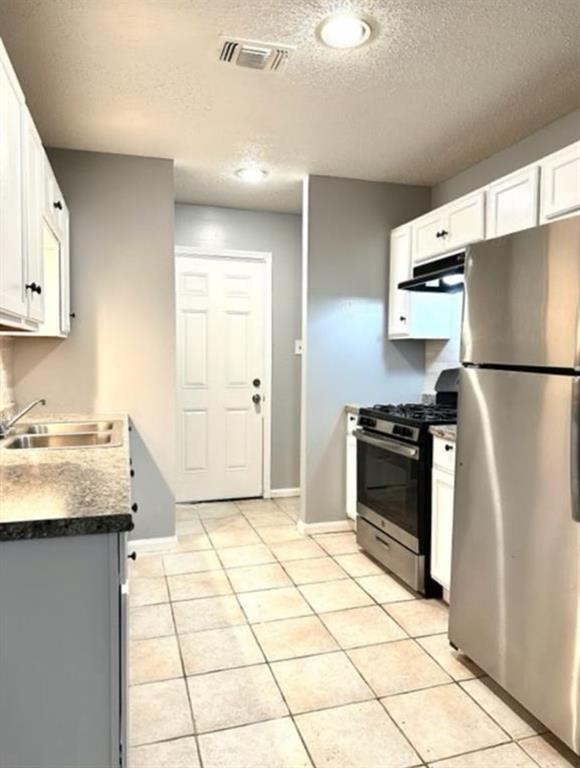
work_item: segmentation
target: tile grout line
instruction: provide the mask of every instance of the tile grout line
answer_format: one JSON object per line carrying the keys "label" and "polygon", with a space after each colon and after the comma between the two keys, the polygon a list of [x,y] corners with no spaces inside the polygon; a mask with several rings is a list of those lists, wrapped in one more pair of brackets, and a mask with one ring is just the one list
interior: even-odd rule
{"label": "tile grout line", "polygon": [[[326,654],[312,654],[308,657],[315,655],[328,655],[331,653],[342,653],[355,672],[367,687],[373,697],[362,701],[376,701],[381,705],[383,710],[405,740],[412,748],[418,756],[420,760],[424,763],[422,755],[403,732],[382,704],[376,692],[347,654],[346,650],[341,647],[339,642],[339,647],[337,651],[332,651]],[[294,714],[291,710],[275,675],[272,669],[271,663],[268,658],[256,634],[243,606],[239,600],[238,595],[234,589],[234,592],[242,610],[246,616],[253,635],[260,648],[272,676],[277,686],[281,696],[290,714],[292,720],[309,757],[315,766],[315,763],[302,736],[302,734],[295,720]],[[315,616],[326,628],[330,635],[336,639],[328,629],[321,618],[319,614],[308,600],[308,598],[299,590],[303,598],[313,611]],[[322,711],[325,709],[337,709],[343,706],[347,706],[350,704],[363,703],[359,701],[346,704],[337,705],[334,707],[321,708],[316,710],[311,710],[312,712],[317,711]],[[226,576],[233,590],[233,585],[226,570]],[[280,563],[283,569],[292,581],[292,577],[285,570],[283,563]],[[371,594],[369,598],[382,608]],[[400,627],[406,638],[409,637],[405,629]],[[356,584],[355,579],[348,574],[349,579]],[[289,661],[299,658],[305,658],[305,656],[300,657],[292,657]],[[399,626],[397,622],[385,611],[394,622]],[[296,713],[297,715],[302,714],[308,714],[308,712]],[[359,588],[366,592],[358,583]],[[218,557],[221,562],[221,558],[218,551]],[[259,622],[263,624],[268,622]],[[336,564],[341,567],[339,563]]]}
{"label": "tile grout line", "polygon": [[[270,675],[274,682],[278,690],[285,707],[297,733],[303,745],[309,760],[314,768],[316,765],[309,750],[295,721],[293,715],[282,690],[269,662],[263,647],[251,624],[248,619],[248,624],[255,640],[263,656]],[[248,618],[245,610],[243,605],[239,600],[237,593],[234,592],[237,601],[244,615]],[[233,585],[230,580],[230,585],[233,590]],[[229,582],[229,575],[225,574]]]}
{"label": "tile grout line", "polygon": [[[326,655],[341,652],[346,656],[356,672],[373,693],[373,698],[364,701],[378,700],[384,710],[397,729],[423,760],[422,756],[410,740],[399,727],[387,710],[383,702],[370,685],[363,674],[354,664],[348,655],[349,651],[359,648],[367,648],[376,645],[399,641],[409,639],[435,663],[449,678],[449,682],[439,684],[415,689],[383,697],[385,699],[401,696],[406,694],[444,686],[455,685],[469,697],[478,707],[506,736],[508,740],[498,744],[487,747],[469,751],[450,756],[454,758],[473,753],[482,752],[504,745],[511,743],[516,744],[529,758],[534,764],[538,764],[524,749],[519,742],[526,739],[538,736],[542,737],[542,732],[538,733],[533,733],[522,737],[518,740],[510,735],[500,723],[488,712],[483,707],[469,692],[460,685],[460,681],[452,677],[432,653],[431,653],[418,642],[419,639],[426,637],[431,637],[447,633],[435,633],[433,632],[415,637],[410,636],[405,628],[401,626],[397,620],[389,613],[385,606],[395,603],[410,602],[407,600],[393,601],[383,604],[372,595],[361,585],[355,580],[358,578],[364,578],[364,576],[355,577],[347,573],[345,579],[333,579],[330,581],[345,581],[347,577],[352,581],[369,596],[372,602],[370,606],[356,606],[349,608],[323,612],[328,614],[338,612],[359,610],[360,608],[371,607],[375,604],[382,609],[387,615],[403,632],[405,637],[389,641],[383,641],[350,648],[344,648],[338,643],[339,647],[334,650],[322,653],[317,653],[306,654],[296,657],[291,657],[270,662],[254,630],[254,626],[249,620],[242,604],[239,599],[239,594],[249,594],[260,591],[272,591],[276,589],[283,589],[289,587],[274,587],[263,589],[251,590],[247,592],[238,592],[234,589],[227,570],[233,570],[240,567],[258,567],[260,566],[238,566],[228,569],[224,566],[218,549],[216,549],[207,532],[206,534],[212,545],[211,549],[216,555],[218,559],[222,564],[226,578],[232,590],[232,593],[241,609],[242,613],[246,618],[246,624],[230,625],[203,630],[198,630],[192,633],[182,633],[187,635],[207,631],[213,631],[220,628],[224,629],[233,626],[249,626],[253,636],[265,659],[265,664],[269,669],[287,709],[307,753],[312,761],[312,757],[302,737],[302,735],[295,721],[295,716],[291,711],[276,678],[272,670],[272,663],[279,661],[291,661],[296,659],[307,658],[319,655]],[[192,714],[192,720],[194,724],[194,735],[199,757],[201,762],[201,752],[199,747],[197,731],[187,684],[187,677],[185,674],[185,668],[181,651],[180,636],[177,630],[173,606],[173,602],[184,602],[190,600],[201,600],[228,596],[230,595],[207,595],[202,597],[173,601],[169,589],[168,578],[166,574],[164,576],[168,593],[168,602],[172,605],[170,609],[181,661],[190,707]],[[313,608],[306,597],[301,593],[300,586],[308,586],[310,583],[315,584],[321,584],[328,583],[328,581],[316,582],[312,582],[300,585],[295,582],[284,566],[284,562],[272,553],[275,558],[275,563],[279,564],[286,575],[290,578],[291,586],[299,592],[307,604],[311,606],[313,613],[309,616],[314,616],[321,622],[336,642],[336,638],[328,627],[324,623],[319,612]],[[308,714],[313,712],[324,711],[328,709],[335,709],[363,702],[348,702],[350,703],[337,705],[330,707],[324,707],[302,713],[295,713],[298,715]],[[256,624],[277,623],[294,619],[305,618],[307,617],[288,617],[286,618],[274,619],[264,622],[256,622]],[[324,550],[324,554],[319,557],[329,557],[341,568],[343,567],[336,560],[336,556],[331,554]],[[249,521],[247,521],[256,532],[259,537],[263,541],[263,545],[269,550],[270,546],[267,542],[263,540],[255,526]],[[228,730],[244,726],[229,726],[229,727],[207,732],[212,733],[224,730]],[[296,560],[284,561],[289,563],[298,561],[302,562],[314,559],[315,558],[300,558]],[[247,724],[248,725],[275,720],[281,718],[268,718],[268,719]],[[255,665],[243,665],[242,667],[226,668],[227,669],[238,669],[250,666],[261,666],[262,663]],[[152,603],[137,607],[145,607],[164,603]],[[206,674],[210,674],[214,671],[221,671],[219,670],[212,670],[211,672],[199,673],[199,675]],[[207,530],[204,525],[202,520],[200,520],[203,530]],[[161,743],[164,741],[171,741],[176,739],[169,739],[154,743]],[[211,573],[211,571],[201,571],[196,573]],[[479,679],[474,675],[475,676],[464,680]],[[312,536],[306,536],[305,540],[311,540]],[[427,766],[427,761],[425,758],[423,765]],[[165,553],[150,553],[163,555]],[[281,512],[287,513],[282,508]],[[286,542],[274,542],[277,544]],[[153,638],[143,638],[146,639],[155,639]],[[244,518],[246,517],[241,513]]]}
{"label": "tile grout line", "polygon": [[[177,624],[171,599],[171,594],[169,590],[169,583],[167,583],[167,588],[170,599],[169,603],[175,634],[182,672],[182,677],[185,687],[186,694],[192,719],[193,735],[200,767],[203,768],[203,763],[199,741],[197,733],[197,728],[195,714],[190,694],[185,668],[185,663],[177,628]],[[165,565],[163,562],[163,567],[165,570]]]}

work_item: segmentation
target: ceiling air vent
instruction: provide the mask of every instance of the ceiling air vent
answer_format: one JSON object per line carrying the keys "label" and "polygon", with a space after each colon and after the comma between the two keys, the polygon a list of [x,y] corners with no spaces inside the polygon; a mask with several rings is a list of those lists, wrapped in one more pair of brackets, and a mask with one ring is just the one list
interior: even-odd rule
{"label": "ceiling air vent", "polygon": [[284,67],[293,48],[292,46],[222,37],[220,41],[220,51],[219,58],[221,62],[247,68],[264,71],[279,71]]}

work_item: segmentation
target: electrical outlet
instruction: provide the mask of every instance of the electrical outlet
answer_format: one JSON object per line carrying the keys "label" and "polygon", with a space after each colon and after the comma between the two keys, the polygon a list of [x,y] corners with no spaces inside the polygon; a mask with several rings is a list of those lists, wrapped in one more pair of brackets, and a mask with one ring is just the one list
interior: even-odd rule
{"label": "electrical outlet", "polygon": [[300,338],[300,340],[295,340],[294,344],[295,354],[298,355],[302,355],[303,353],[303,342]]}

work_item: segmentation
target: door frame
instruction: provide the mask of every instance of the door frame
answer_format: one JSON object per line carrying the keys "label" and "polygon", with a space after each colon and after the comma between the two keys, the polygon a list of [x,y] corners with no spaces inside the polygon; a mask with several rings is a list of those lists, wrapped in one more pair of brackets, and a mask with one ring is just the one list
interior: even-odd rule
{"label": "door frame", "polygon": [[[263,498],[271,498],[271,409],[272,385],[272,253],[268,251],[255,251],[235,249],[222,249],[203,246],[184,246],[176,245],[175,250],[175,273],[177,269],[178,258],[207,258],[255,261],[264,263],[265,267],[264,347],[265,357],[264,363],[266,391],[266,397],[262,396],[263,420],[263,443],[262,470]],[[177,322],[177,279],[175,289],[176,303],[175,314]],[[176,349],[176,361],[180,351]]]}

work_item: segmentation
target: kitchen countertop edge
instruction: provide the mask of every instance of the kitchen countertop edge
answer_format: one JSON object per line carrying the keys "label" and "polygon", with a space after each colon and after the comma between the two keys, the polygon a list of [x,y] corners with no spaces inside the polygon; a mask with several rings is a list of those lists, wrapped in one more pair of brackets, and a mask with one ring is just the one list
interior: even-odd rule
{"label": "kitchen countertop edge", "polygon": [[[122,422],[123,443],[113,448],[89,448],[53,450],[35,449],[35,453],[7,454],[4,447],[0,459],[0,473],[4,486],[4,510],[0,510],[0,542],[127,532],[135,528],[130,508],[131,500],[129,435],[130,420],[127,414],[110,414],[104,415],[69,413],[61,413],[25,418],[21,422],[46,421],[67,421],[113,419]],[[35,483],[35,489],[58,494],[63,507],[62,515],[42,517],[42,513],[27,518],[26,513],[19,514],[19,506],[25,505],[30,510],[30,502],[24,494],[22,499],[22,482],[26,482],[29,472]],[[14,465],[19,476],[13,480],[10,476],[10,470]],[[82,493],[77,493],[79,484],[82,484]],[[66,469],[63,474],[58,473],[61,467]],[[103,481],[108,489],[104,493]]]}
{"label": "kitchen countertop edge", "polygon": [[452,442],[456,442],[457,436],[457,424],[449,424],[447,425],[434,425],[430,426],[429,430],[432,435],[443,439]]}

